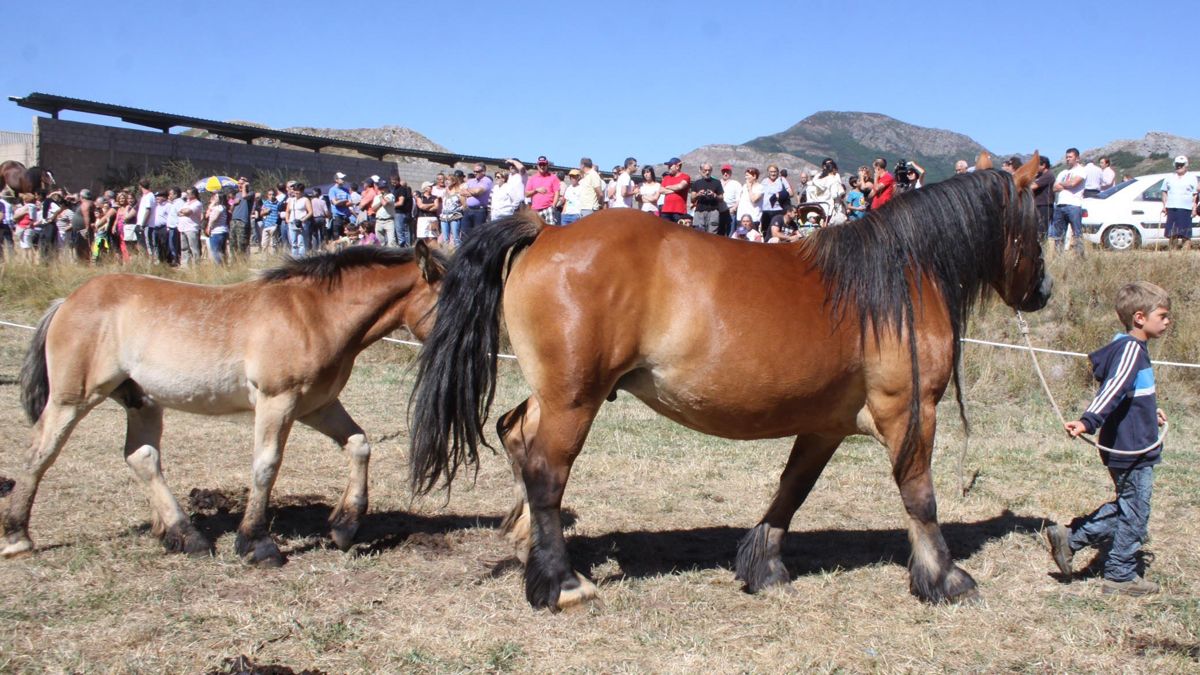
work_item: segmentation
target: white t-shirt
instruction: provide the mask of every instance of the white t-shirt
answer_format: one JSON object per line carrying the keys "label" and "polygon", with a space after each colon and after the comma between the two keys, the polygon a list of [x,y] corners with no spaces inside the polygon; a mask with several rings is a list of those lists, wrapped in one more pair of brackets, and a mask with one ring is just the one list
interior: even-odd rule
{"label": "white t-shirt", "polygon": [[639,188],[639,192],[642,198],[642,203],[641,210],[654,213],[658,212],[657,203],[661,196],[657,196],[661,188],[659,183],[650,183],[646,182]]}
{"label": "white t-shirt", "polygon": [[1084,167],[1085,175],[1084,190],[1099,190],[1101,185],[1102,177],[1102,170],[1094,163],[1090,162]]}
{"label": "white t-shirt", "polygon": [[[1075,188],[1066,188],[1065,185],[1061,191],[1057,193],[1057,204],[1067,206],[1083,206],[1083,194],[1085,181],[1081,181]],[[1077,165],[1072,169],[1065,169],[1058,174],[1056,182],[1063,185],[1068,178],[1075,178],[1086,179],[1086,175],[1084,167]]]}
{"label": "white t-shirt", "polygon": [[563,191],[564,201],[562,212],[565,215],[577,215],[581,214],[583,201],[585,198],[585,190],[594,195],[593,188],[579,184],[575,185],[570,185]]}
{"label": "white t-shirt", "polygon": [[1110,166],[1101,170],[1101,184],[1100,189],[1104,190],[1113,187],[1116,181],[1116,174],[1114,169]]}
{"label": "white t-shirt", "polygon": [[1187,173],[1182,176],[1173,173],[1164,180],[1162,189],[1166,196],[1166,207],[1174,209],[1186,209],[1190,211],[1194,204],[1193,200],[1197,190],[1197,176]]}
{"label": "white t-shirt", "polygon": [[628,172],[622,171],[616,180],[615,193],[612,205],[615,208],[632,208],[634,200],[633,195],[623,196],[625,192],[632,184],[632,178]]}
{"label": "white t-shirt", "polygon": [[727,208],[731,212],[736,211],[739,201],[742,189],[741,184],[732,178],[722,182],[723,192],[723,198]]}
{"label": "white t-shirt", "polygon": [[[735,220],[739,223],[743,215],[750,215],[753,221],[757,223],[762,219],[762,195],[761,186],[757,184],[752,184],[748,182],[746,186],[741,190]],[[760,189],[756,199],[752,199],[755,188]]]}

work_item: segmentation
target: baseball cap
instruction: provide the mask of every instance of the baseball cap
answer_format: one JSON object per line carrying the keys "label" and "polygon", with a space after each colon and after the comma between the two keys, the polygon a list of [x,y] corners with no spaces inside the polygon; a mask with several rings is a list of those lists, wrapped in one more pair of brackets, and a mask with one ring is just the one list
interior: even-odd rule
{"label": "baseball cap", "polygon": [[346,178],[346,174],[345,174],[341,172],[337,172],[335,175],[335,179],[340,180],[342,180]]}
{"label": "baseball cap", "polygon": [[670,166],[676,164],[680,164],[681,160],[677,157],[673,157],[668,160],[665,163],[666,166]]}
{"label": "baseball cap", "polygon": [[732,174],[732,166],[729,164],[723,164],[720,169],[723,172],[731,172]]}
{"label": "baseball cap", "polygon": [[433,187],[433,183],[429,181],[424,181],[421,185],[421,190],[424,190]]}
{"label": "baseball cap", "polygon": [[373,175],[369,177],[374,183],[378,183],[382,179],[377,175]]}
{"label": "baseball cap", "polygon": [[543,155],[538,157],[537,162],[539,164],[549,164],[548,160],[546,156]]}
{"label": "baseball cap", "polygon": [[576,169],[571,169],[568,173],[569,176],[580,176],[582,175],[580,170]]}
{"label": "baseball cap", "polygon": [[1175,157],[1174,162],[1176,164],[1188,164],[1188,158],[1184,155],[1180,155]]}

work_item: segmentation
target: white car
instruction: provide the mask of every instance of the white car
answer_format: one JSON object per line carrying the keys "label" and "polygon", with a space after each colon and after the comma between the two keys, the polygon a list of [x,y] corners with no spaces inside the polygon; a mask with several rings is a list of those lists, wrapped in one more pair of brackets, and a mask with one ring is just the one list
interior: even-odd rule
{"label": "white car", "polygon": [[[1165,217],[1162,211],[1162,181],[1170,174],[1162,173],[1143,176],[1121,182],[1096,196],[1084,199],[1082,222],[1084,239],[1094,244],[1101,244],[1106,248],[1116,250],[1127,250],[1146,246],[1153,247],[1166,241],[1163,230]],[[1200,240],[1200,220],[1193,217],[1192,240]],[[1200,173],[1194,171],[1186,174],[1195,181]]]}

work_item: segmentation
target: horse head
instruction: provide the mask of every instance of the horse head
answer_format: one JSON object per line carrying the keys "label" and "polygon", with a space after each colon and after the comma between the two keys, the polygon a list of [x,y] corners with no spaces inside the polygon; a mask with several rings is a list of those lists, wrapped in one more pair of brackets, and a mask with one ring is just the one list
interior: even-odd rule
{"label": "horse head", "polygon": [[27,169],[26,174],[30,187],[29,191],[38,193],[44,197],[53,190],[53,188],[59,187],[51,171],[47,169],[37,166],[32,166]]}
{"label": "horse head", "polygon": [[1013,174],[1015,186],[1011,214],[1005,225],[1005,248],[1003,254],[1004,273],[997,289],[1007,305],[1023,311],[1038,311],[1047,304],[1052,292],[1052,279],[1046,271],[1036,212],[1032,205],[1033,195],[1031,187],[1036,176],[1040,158],[1039,153],[1035,151],[1032,158]]}

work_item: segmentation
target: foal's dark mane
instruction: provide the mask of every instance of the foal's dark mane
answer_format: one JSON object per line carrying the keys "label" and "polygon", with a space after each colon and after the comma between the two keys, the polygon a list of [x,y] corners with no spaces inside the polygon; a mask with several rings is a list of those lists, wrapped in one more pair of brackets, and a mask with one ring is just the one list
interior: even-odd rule
{"label": "foal's dark mane", "polygon": [[[290,259],[273,268],[263,271],[260,275],[260,279],[269,283],[280,282],[292,279],[297,279],[332,285],[338,283],[344,271],[373,266],[392,267],[414,262],[416,258],[413,248],[388,248],[377,246],[352,246],[337,252],[319,254],[307,257]],[[432,253],[437,261],[445,265],[448,260],[442,252],[433,249]]]}
{"label": "foal's dark mane", "polygon": [[[884,207],[846,225],[820,230],[812,240],[809,256],[823,278],[835,319],[840,320],[851,307],[856,311],[864,341],[869,321],[877,340],[884,330],[900,337],[903,327],[913,325],[914,299],[909,292],[910,280],[932,279],[935,289],[917,288],[938,293],[948,310],[953,334],[954,383],[964,423],[959,373],[960,339],[973,306],[987,294],[990,282],[1003,278],[1003,252],[1008,235],[1026,242],[1037,236],[1037,222],[1031,199],[1015,199],[1016,185],[1009,174],[993,169],[958,175],[941,182],[897,196]],[[908,341],[913,364],[913,394],[910,423],[901,455],[907,455],[919,429],[918,401],[919,383],[915,336],[910,333]],[[897,473],[907,463],[896,462]]]}

